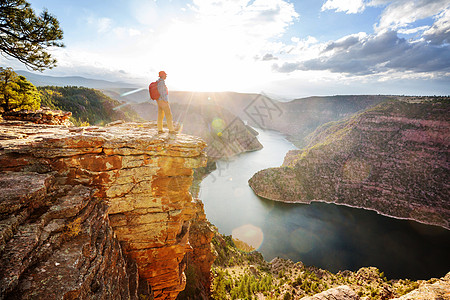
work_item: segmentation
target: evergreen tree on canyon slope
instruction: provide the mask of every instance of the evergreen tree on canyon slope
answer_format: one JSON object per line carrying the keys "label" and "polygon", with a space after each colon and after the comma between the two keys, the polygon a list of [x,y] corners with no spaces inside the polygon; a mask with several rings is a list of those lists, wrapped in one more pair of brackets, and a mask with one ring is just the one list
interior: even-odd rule
{"label": "evergreen tree on canyon slope", "polygon": [[35,86],[24,77],[18,75],[10,68],[0,68],[0,106],[3,110],[5,112],[15,109],[38,109],[40,106],[40,95]]}
{"label": "evergreen tree on canyon slope", "polygon": [[51,68],[56,65],[56,61],[46,50],[50,47],[64,47],[61,41],[63,37],[63,31],[60,29],[58,20],[45,9],[38,17],[28,2],[24,0],[1,0],[0,3],[0,53],[17,59],[33,70],[37,70],[41,71],[47,68]]}

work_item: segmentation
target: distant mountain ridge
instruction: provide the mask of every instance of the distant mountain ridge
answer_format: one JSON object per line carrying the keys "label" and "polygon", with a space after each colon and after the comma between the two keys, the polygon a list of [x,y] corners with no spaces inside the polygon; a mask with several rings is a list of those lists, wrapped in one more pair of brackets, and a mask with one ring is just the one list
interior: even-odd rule
{"label": "distant mountain ridge", "polygon": [[19,71],[14,71],[18,74],[24,76],[32,83],[36,86],[80,86],[90,88],[104,89],[109,88],[133,88],[137,86],[135,85],[124,82],[114,82],[103,80],[87,78],[79,76],[64,76],[62,77],[37,74],[22,70],[17,70]]}

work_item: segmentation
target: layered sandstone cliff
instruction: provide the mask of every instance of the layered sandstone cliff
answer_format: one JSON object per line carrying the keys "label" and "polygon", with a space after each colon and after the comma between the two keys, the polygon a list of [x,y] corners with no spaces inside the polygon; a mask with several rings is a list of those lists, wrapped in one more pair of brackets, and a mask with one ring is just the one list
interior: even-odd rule
{"label": "layered sandstone cliff", "polygon": [[308,147],[300,151],[291,151],[286,157],[282,167],[263,170],[255,174],[249,181],[251,188],[261,197],[279,201],[308,203],[312,201],[324,201],[375,210],[380,213],[394,217],[411,219],[428,224],[438,225],[450,229],[450,204],[448,200],[450,196],[450,170],[449,159],[450,137],[449,100],[410,101],[393,101],[381,104],[347,120],[328,124],[317,129]]}
{"label": "layered sandstone cliff", "polygon": [[[14,195],[14,187],[7,192],[2,186],[1,219],[2,298],[34,298],[37,291],[42,295],[52,293],[56,298],[73,299],[93,299],[98,298],[121,299],[131,299],[139,294],[153,294],[155,299],[174,299],[185,286],[186,253],[207,248],[211,239],[206,219],[202,231],[195,230],[196,235],[189,235],[191,220],[204,216],[201,205],[189,193],[194,168],[204,166],[206,159],[204,151],[206,145],[201,139],[185,135],[158,134],[154,123],[118,123],[103,127],[71,127],[40,125],[16,121],[0,123],[0,169],[3,180],[25,176],[41,180],[37,188],[32,190],[35,197],[28,196],[30,191],[23,192],[20,196]],[[203,269],[209,269],[211,259],[205,259]],[[66,282],[63,288],[57,288],[58,282]],[[34,185],[24,183],[26,189]],[[152,288],[145,287],[147,282]]]}
{"label": "layered sandstone cliff", "polygon": [[138,294],[150,296],[151,292],[147,283],[139,278],[135,263],[126,259],[106,217],[106,206],[102,201],[93,197],[93,189],[82,185],[72,186],[61,186],[56,183],[55,173],[40,174],[33,172],[0,172],[1,193],[0,198],[1,205],[0,238],[0,299],[138,299]]}

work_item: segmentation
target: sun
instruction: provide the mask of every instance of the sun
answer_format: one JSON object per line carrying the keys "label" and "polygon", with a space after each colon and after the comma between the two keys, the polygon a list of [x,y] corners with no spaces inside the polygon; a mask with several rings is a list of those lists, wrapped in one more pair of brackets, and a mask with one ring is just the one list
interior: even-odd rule
{"label": "sun", "polygon": [[246,53],[238,52],[237,48],[242,50],[242,43],[246,43],[243,36],[229,28],[225,29],[213,22],[202,21],[189,23],[175,22],[170,25],[156,42],[158,50],[150,64],[156,64],[158,69],[165,70],[168,74],[167,84],[171,89],[191,91],[217,92],[222,91],[238,90],[248,85],[249,80],[259,82],[264,73],[254,67],[254,59],[249,57]]}
{"label": "sun", "polygon": [[179,89],[197,91],[216,91],[224,89],[228,81],[232,78],[231,67],[233,63],[227,53],[232,51],[231,45],[224,44],[220,44],[211,28],[203,28],[194,24],[181,26],[173,26],[167,33],[164,43],[166,49],[163,60],[167,62],[168,78],[168,82]]}

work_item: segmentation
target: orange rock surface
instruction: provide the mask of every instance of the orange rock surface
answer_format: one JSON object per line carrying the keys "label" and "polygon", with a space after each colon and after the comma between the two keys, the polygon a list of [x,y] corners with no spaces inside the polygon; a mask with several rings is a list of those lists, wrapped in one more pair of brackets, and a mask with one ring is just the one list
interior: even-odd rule
{"label": "orange rock surface", "polygon": [[[70,127],[41,125],[19,122],[2,122],[0,126],[0,171],[29,171],[41,173],[55,172],[56,184],[65,185],[84,185],[95,189],[94,197],[98,198],[108,204],[108,213],[111,226],[125,253],[131,257],[137,264],[140,277],[145,278],[151,286],[155,299],[174,299],[185,286],[185,254],[192,250],[189,241],[190,221],[199,214],[204,216],[203,207],[194,200],[189,192],[189,188],[192,182],[193,169],[206,165],[205,144],[201,139],[183,134],[171,135],[167,133],[158,134],[155,123],[119,123],[115,125],[103,127]],[[191,237],[199,247],[208,249],[212,236],[206,232],[204,237]],[[206,260],[207,266],[202,267],[206,272],[213,260]]]}

